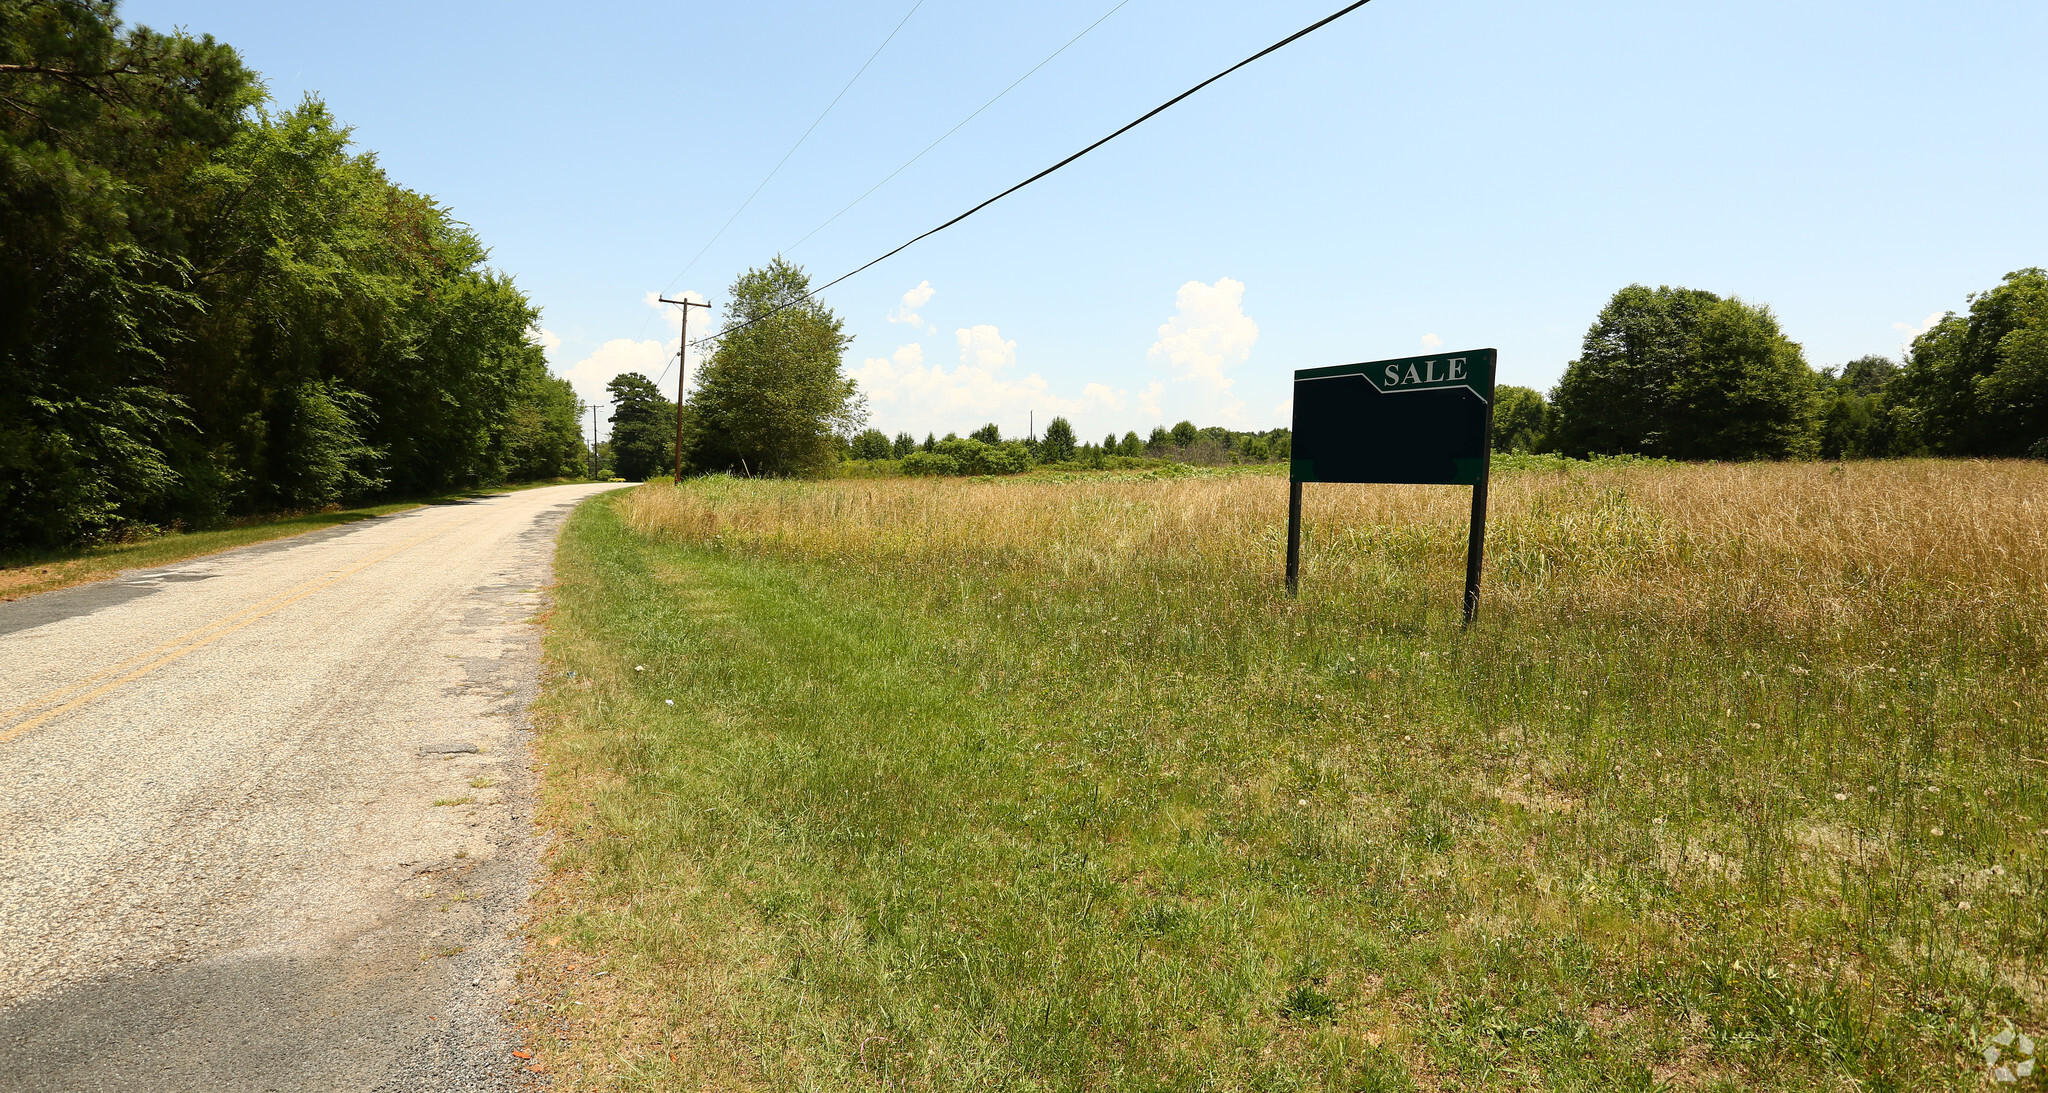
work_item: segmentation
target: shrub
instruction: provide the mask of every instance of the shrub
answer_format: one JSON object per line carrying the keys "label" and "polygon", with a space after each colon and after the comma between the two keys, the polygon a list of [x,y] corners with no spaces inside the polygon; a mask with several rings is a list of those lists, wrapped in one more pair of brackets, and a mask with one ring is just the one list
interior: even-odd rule
{"label": "shrub", "polygon": [[905,456],[901,461],[902,474],[916,476],[946,476],[962,474],[959,462],[953,456],[932,451],[915,451]]}

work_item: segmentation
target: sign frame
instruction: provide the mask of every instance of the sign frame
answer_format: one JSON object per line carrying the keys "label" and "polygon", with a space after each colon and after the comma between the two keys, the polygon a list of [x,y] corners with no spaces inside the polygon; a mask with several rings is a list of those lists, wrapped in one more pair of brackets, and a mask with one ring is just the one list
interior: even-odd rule
{"label": "sign frame", "polygon": [[[1482,570],[1493,435],[1497,350],[1489,348],[1297,370],[1295,374],[1292,432],[1296,452],[1301,451],[1304,406],[1317,405],[1309,458],[1290,458],[1286,584],[1290,595],[1298,594],[1303,487],[1306,482],[1341,482],[1469,485],[1473,488],[1462,613],[1465,626],[1476,621]],[[1398,453],[1359,451],[1367,445],[1351,445],[1349,452],[1341,439],[1323,435],[1331,405],[1371,406],[1382,418],[1366,428],[1383,427],[1395,410],[1380,400],[1419,398],[1442,416],[1463,416],[1476,435],[1451,436],[1446,448],[1438,431],[1427,434],[1440,450],[1411,455],[1404,462]],[[1317,402],[1333,392],[1303,385],[1346,380],[1333,400]],[[1335,448],[1337,459],[1325,459],[1319,473],[1317,456]],[[1368,462],[1374,453],[1388,470],[1376,470]],[[1483,411],[1462,401],[1470,397],[1483,405]]]}

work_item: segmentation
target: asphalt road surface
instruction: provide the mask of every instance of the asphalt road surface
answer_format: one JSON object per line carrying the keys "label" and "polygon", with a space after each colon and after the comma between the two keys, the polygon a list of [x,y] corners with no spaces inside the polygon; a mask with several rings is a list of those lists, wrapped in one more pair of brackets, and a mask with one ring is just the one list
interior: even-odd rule
{"label": "asphalt road surface", "polygon": [[526,706],[537,684],[537,626],[560,522],[576,502],[606,487],[575,484],[439,505],[0,605],[0,1091],[147,1091],[454,1090],[518,1088],[513,1036],[503,1019],[519,944],[515,935],[541,847],[532,820]]}

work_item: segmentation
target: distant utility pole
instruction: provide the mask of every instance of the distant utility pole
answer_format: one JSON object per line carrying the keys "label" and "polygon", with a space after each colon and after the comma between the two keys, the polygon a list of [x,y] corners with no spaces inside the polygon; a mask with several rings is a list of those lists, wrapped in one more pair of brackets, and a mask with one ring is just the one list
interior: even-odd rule
{"label": "distant utility pole", "polygon": [[674,300],[658,295],[659,302],[677,305],[681,308],[681,325],[679,335],[678,368],[678,397],[676,402],[675,465],[675,483],[680,484],[682,464],[682,413],[684,398],[684,386],[686,378],[687,328],[688,309],[693,306],[709,309],[709,302],[699,303],[681,299]]}

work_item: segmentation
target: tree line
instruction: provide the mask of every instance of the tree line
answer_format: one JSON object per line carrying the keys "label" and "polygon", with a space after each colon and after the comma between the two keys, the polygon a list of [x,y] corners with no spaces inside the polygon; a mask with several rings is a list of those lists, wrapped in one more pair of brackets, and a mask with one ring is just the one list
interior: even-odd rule
{"label": "tree line", "polygon": [[1143,439],[1134,431],[1107,435],[1099,442],[1080,441],[1066,418],[1054,417],[1041,436],[1004,439],[997,424],[989,423],[963,438],[951,433],[942,438],[929,433],[921,443],[907,432],[891,438],[877,430],[869,430],[851,439],[847,457],[866,461],[895,460],[902,474],[937,476],[1018,473],[1040,465],[1065,469],[1125,469],[1166,461],[1204,465],[1285,461],[1291,449],[1291,431],[1283,428],[1259,432],[1236,431],[1221,427],[1199,427],[1185,420],[1172,427],[1157,426]]}
{"label": "tree line", "polygon": [[273,112],[256,73],[224,42],[121,24],[115,0],[0,0],[0,550],[90,543],[156,527],[201,526],[244,514],[316,508],[380,493],[416,493],[575,473],[584,465],[578,402],[567,382],[551,376],[531,334],[539,312],[507,276],[490,268],[482,241],[432,197],[395,184],[316,98]]}
{"label": "tree line", "polygon": [[811,296],[807,273],[779,257],[740,275],[729,288],[724,327],[681,408],[679,430],[677,408],[641,373],[620,374],[607,386],[613,402],[610,440],[599,448],[606,463],[599,473],[637,481],[673,472],[679,431],[684,474],[829,475],[845,460],[898,462],[896,469],[909,474],[1007,474],[1045,465],[1090,468],[1172,460],[1203,463],[1256,462],[1287,458],[1289,431],[1238,432],[1220,428],[1199,429],[1190,422],[1154,429],[1146,440],[1132,432],[1097,443],[1079,441],[1066,418],[1053,418],[1041,437],[1005,438],[994,423],[963,437],[928,435],[921,443],[906,432],[893,438],[866,425],[865,401],[841,365],[850,340],[838,315]]}
{"label": "tree line", "polygon": [[[1914,339],[1902,362],[1872,355],[1816,371],[1768,307],[1694,288],[1629,285],[1614,294],[1589,327],[1579,354],[1549,394],[1507,384],[1496,388],[1495,449],[1574,456],[1633,455],[1689,460],[1868,458],[1916,455],[2048,458],[2048,273],[2030,267],[1969,298],[1968,314],[1950,313]],[[838,317],[810,296],[804,272],[778,259],[733,284],[734,314],[682,412],[685,473],[830,474],[842,459],[918,476],[1008,474],[1045,466],[1081,469],[1145,465],[1162,460],[1208,464],[1286,461],[1292,445],[1288,429],[1242,432],[1191,423],[1082,441],[1065,418],[1053,418],[1041,436],[1005,438],[993,422],[964,437],[884,433],[864,426],[864,405],[840,363],[849,340]],[[627,479],[659,474],[673,465],[675,408],[643,376],[614,380],[614,468]]]}
{"label": "tree line", "polygon": [[1495,431],[1498,450],[1547,451],[1573,456],[1632,454],[1688,460],[1827,459],[1911,456],[2048,457],[2048,272],[2030,267],[2008,274],[1998,286],[1969,296],[1967,314],[1949,313],[1914,339],[1900,361],[1872,355],[1815,371],[1769,308],[1695,289],[1631,285],[1615,293],[1587,331],[1580,354],[1547,397],[1533,389],[1503,385],[1496,390]]}

